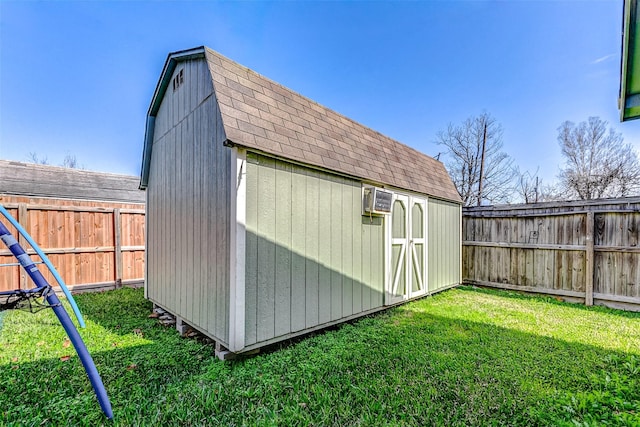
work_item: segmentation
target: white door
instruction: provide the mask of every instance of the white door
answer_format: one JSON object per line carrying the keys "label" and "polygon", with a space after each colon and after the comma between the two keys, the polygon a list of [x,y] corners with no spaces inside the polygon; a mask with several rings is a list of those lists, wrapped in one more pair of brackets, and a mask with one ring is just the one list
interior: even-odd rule
{"label": "white door", "polygon": [[409,246],[411,258],[408,262],[410,264],[409,271],[409,298],[420,296],[427,292],[427,281],[426,277],[427,257],[427,231],[426,227],[427,219],[426,199],[414,197],[410,197],[410,203],[411,209],[409,213],[409,220],[410,224],[409,231]]}
{"label": "white door", "polygon": [[390,305],[425,294],[427,290],[426,281],[426,199],[407,195],[395,194],[392,206],[392,213],[387,222],[387,263],[388,269],[385,304]]}

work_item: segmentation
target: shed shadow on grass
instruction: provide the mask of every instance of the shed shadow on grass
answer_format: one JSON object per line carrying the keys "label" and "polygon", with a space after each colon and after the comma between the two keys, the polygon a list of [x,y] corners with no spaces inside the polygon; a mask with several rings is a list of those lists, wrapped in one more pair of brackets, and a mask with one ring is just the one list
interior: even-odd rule
{"label": "shed shadow on grass", "polygon": [[[539,425],[548,424],[539,411],[553,412],[555,396],[568,393],[574,394],[597,387],[592,375],[602,372],[617,372],[610,360],[628,358],[628,353],[527,333],[491,324],[432,314],[428,298],[354,321],[288,345],[281,344],[278,351],[228,363],[215,359],[212,346],[178,336],[175,330],[151,326],[147,310],[135,310],[119,322],[109,319],[111,309],[94,312],[91,304],[85,304],[86,317],[91,321],[103,322],[102,327],[109,332],[115,332],[108,325],[141,325],[146,331],[147,344],[94,352],[93,356],[113,405],[116,425],[227,425],[231,424],[332,425]],[[8,424],[29,420],[38,425],[47,419],[59,424],[96,425],[104,420],[78,357],[65,362],[49,357],[26,363],[0,363],[0,420]]]}

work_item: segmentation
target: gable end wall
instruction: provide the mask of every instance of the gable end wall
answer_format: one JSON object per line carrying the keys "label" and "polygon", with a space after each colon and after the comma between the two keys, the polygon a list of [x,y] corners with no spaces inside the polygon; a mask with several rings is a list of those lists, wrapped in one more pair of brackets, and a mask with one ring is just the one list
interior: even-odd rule
{"label": "gable end wall", "polygon": [[225,136],[206,60],[202,58],[178,63],[171,80],[182,70],[183,82],[174,92],[172,83],[167,89],[156,117],[147,191],[147,260],[146,291],[149,299],[223,344],[228,343],[230,225],[229,221],[231,200],[230,181],[231,150],[223,145]]}

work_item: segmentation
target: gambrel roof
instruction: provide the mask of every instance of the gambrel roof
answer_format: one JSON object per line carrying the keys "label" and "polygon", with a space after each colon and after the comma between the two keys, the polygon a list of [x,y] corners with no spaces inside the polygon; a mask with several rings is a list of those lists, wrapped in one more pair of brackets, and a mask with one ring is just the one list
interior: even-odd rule
{"label": "gambrel roof", "polygon": [[459,195],[442,163],[410,147],[381,134],[323,106],[205,47],[194,49],[170,54],[149,111],[141,180],[141,187],[146,188],[148,175],[152,135],[153,119],[177,63],[194,57],[204,57],[207,61],[226,136],[225,144],[245,147],[312,166],[340,173],[374,183],[392,186],[454,201],[460,201]]}

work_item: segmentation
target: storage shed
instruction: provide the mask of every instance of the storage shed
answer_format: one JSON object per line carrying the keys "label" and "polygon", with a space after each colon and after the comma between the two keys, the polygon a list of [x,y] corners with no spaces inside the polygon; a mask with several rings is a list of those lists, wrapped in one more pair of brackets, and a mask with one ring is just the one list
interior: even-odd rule
{"label": "storage shed", "polygon": [[154,303],[216,341],[221,351],[241,353],[414,299],[461,283],[461,203],[457,192],[442,163],[320,105],[204,47],[169,54],[148,111],[140,186],[147,194],[146,296]]}

